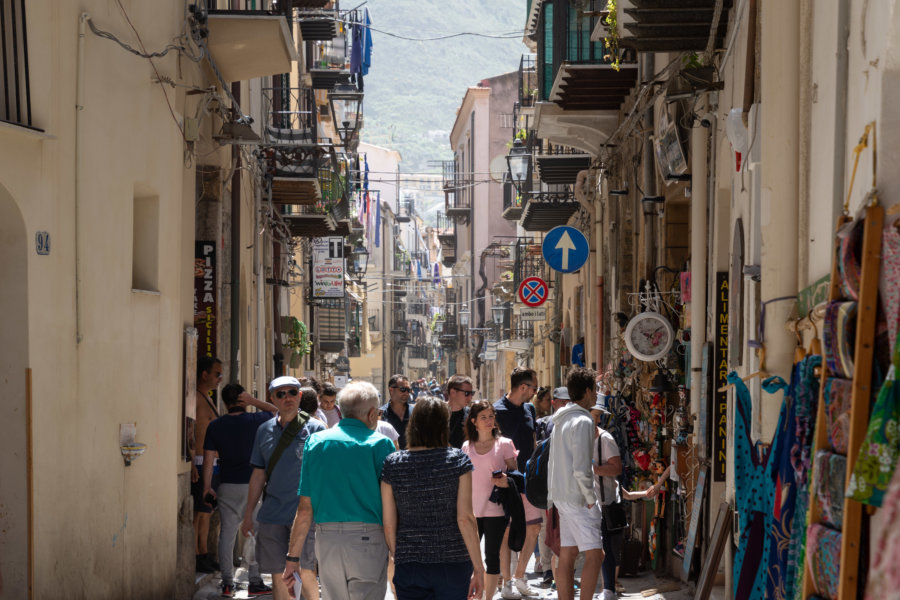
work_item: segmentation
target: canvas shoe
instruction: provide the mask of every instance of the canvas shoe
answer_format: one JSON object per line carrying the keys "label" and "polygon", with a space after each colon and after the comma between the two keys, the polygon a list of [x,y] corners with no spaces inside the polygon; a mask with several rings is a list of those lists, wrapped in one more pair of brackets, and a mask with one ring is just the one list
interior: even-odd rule
{"label": "canvas shoe", "polygon": [[522,600],[522,594],[518,591],[514,585],[512,578],[511,580],[504,583],[501,592],[501,597],[506,600]]}
{"label": "canvas shoe", "polygon": [[223,582],[221,586],[220,597],[231,598],[234,596],[235,586],[233,583]]}
{"label": "canvas shoe", "polygon": [[516,589],[522,596],[535,597],[540,595],[540,591],[530,586],[525,578],[521,578],[519,579],[514,579]]}
{"label": "canvas shoe", "polygon": [[552,570],[548,570],[543,573],[542,587],[547,588],[551,587],[554,580]]}

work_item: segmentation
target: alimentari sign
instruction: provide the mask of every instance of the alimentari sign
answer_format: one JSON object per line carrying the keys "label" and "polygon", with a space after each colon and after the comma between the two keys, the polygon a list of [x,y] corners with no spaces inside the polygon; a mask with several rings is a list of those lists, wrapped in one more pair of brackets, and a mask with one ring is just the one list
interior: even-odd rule
{"label": "alimentari sign", "polygon": [[313,298],[344,298],[344,241],[342,237],[324,237],[312,239],[313,286]]}

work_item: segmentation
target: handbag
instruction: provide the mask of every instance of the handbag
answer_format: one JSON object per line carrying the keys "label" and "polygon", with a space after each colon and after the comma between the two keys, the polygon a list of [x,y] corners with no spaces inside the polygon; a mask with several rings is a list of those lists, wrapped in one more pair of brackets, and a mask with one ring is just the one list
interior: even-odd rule
{"label": "handbag", "polygon": [[[603,476],[600,476],[601,514],[602,512],[602,528],[604,532],[615,533],[624,530],[628,525],[628,519],[624,504],[622,501],[605,504],[605,486],[603,480]],[[602,433],[598,438],[598,464],[603,465],[602,454]]]}

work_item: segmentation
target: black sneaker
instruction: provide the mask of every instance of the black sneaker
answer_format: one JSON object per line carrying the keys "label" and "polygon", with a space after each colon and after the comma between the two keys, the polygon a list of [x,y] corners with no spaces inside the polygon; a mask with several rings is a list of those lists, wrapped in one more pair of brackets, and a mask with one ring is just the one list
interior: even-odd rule
{"label": "black sneaker", "polygon": [[232,598],[234,595],[235,587],[233,583],[229,583],[223,582],[221,586],[221,590],[220,595],[221,597]]}
{"label": "black sneaker", "polygon": [[217,565],[215,565],[208,555],[205,554],[201,555],[196,555],[195,564],[195,570],[200,573],[214,573],[217,569]]}
{"label": "black sneaker", "polygon": [[250,582],[248,588],[248,595],[251,597],[261,596],[264,595],[271,594],[272,590],[270,586],[265,585],[261,580],[257,582]]}
{"label": "black sneaker", "polygon": [[552,585],[554,580],[552,570],[544,571],[542,580],[541,585],[544,588],[550,588]]}

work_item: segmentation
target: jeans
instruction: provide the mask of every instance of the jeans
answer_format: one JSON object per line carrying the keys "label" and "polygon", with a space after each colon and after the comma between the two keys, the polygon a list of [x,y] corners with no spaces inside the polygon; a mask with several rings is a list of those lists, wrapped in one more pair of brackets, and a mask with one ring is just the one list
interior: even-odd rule
{"label": "jeans", "polygon": [[623,546],[624,536],[624,531],[608,532],[603,530],[603,548],[605,556],[601,569],[603,580],[603,586],[604,590],[608,590],[615,591],[616,572],[616,567],[619,563]]}
{"label": "jeans", "polygon": [[432,564],[420,563],[408,563],[396,564],[393,582],[396,590],[397,600],[466,600],[470,582],[473,572],[473,566],[470,561],[460,562]]}
{"label": "jeans", "polygon": [[[221,483],[216,490],[221,521],[221,527],[218,545],[218,553],[222,578],[222,582],[233,583],[234,569],[232,558],[237,533],[245,511],[249,484],[237,484]],[[249,576],[251,581],[261,581],[258,565],[255,556],[255,544],[252,537],[246,537],[243,543],[243,555],[249,566]],[[258,505],[254,511],[254,520],[258,509]]]}

